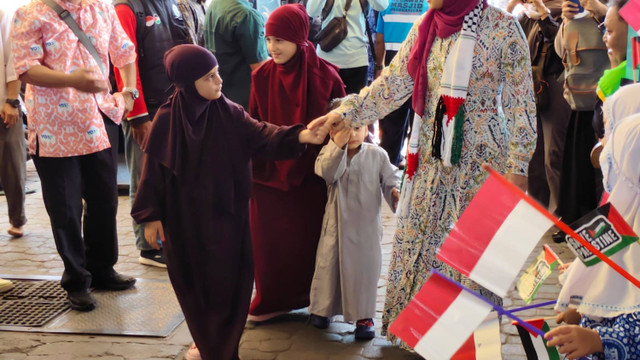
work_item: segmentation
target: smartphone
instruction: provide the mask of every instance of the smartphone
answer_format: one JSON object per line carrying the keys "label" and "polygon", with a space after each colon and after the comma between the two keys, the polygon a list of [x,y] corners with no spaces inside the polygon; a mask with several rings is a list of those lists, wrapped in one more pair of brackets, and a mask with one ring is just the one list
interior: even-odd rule
{"label": "smartphone", "polygon": [[577,5],[578,7],[578,14],[583,12],[584,11],[584,7],[581,5],[580,0],[568,0],[570,1]]}

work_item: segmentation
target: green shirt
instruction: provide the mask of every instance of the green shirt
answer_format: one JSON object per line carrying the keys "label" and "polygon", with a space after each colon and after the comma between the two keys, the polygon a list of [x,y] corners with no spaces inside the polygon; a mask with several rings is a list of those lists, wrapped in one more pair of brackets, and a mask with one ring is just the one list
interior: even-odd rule
{"label": "green shirt", "polygon": [[251,71],[250,64],[257,63],[267,59],[268,55],[266,45],[264,28],[265,24],[263,16],[256,10],[251,7],[251,3],[246,0],[215,0],[210,5],[206,15],[204,34],[206,48],[213,52],[219,62],[219,73],[224,82],[222,92],[226,97],[248,109],[251,81]]}

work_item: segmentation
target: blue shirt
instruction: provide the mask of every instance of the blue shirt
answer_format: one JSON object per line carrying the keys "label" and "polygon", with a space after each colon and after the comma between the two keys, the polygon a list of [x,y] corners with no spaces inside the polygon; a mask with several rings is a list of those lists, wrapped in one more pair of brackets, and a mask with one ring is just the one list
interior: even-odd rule
{"label": "blue shirt", "polygon": [[395,51],[399,50],[400,46],[407,36],[413,24],[421,15],[427,11],[428,7],[426,0],[392,0],[387,9],[379,13],[377,24],[376,32],[384,35],[385,45],[385,49]]}

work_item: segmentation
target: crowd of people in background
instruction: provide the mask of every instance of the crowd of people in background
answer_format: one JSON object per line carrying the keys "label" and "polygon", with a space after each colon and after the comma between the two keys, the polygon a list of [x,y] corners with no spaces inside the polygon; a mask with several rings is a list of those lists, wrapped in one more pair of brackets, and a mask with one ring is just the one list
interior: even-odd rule
{"label": "crowd of people in background", "polygon": [[[37,169],[56,247],[65,267],[61,280],[72,310],[91,311],[98,305],[90,289],[128,290],[137,280],[113,270],[119,256],[116,226],[118,141],[122,136],[130,181],[131,216],[140,263],[166,269],[194,341],[186,359],[239,360],[239,343],[246,321],[263,322],[293,310],[309,307],[311,325],[325,330],[337,314],[355,325],[355,339],[372,340],[382,256],[381,207],[384,199],[397,216],[382,316],[382,335],[404,348],[410,349],[387,330],[435,269],[501,305],[502,299],[436,258],[437,251],[488,175],[480,165],[487,163],[568,224],[596,208],[605,193],[636,233],[640,233],[640,102],[634,97],[640,86],[626,78],[628,25],[619,12],[630,0],[509,0],[502,11],[482,0],[310,0],[282,5],[264,17],[249,0],[222,0],[27,0],[0,6],[0,118],[0,179],[7,198],[11,237],[23,236],[27,151]],[[640,291],[603,264],[587,268],[578,260],[570,265],[557,307],[562,325],[547,333],[548,342],[571,360],[592,354],[593,359],[640,359]],[[316,46],[321,36],[310,35],[310,26],[331,27],[338,21],[347,32],[330,51]],[[615,262],[637,277],[640,245],[635,243],[615,255]],[[12,289],[11,281],[0,279],[0,293]],[[596,287],[588,283],[592,278],[607,279]],[[372,136],[378,123],[379,142]],[[565,241],[560,231],[552,239]]]}

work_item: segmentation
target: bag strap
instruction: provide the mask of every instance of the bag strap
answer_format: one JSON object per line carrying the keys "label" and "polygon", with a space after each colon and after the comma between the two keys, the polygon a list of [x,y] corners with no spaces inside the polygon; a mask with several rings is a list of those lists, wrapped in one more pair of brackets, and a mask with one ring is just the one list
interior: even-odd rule
{"label": "bag strap", "polygon": [[[324,21],[328,16],[334,4],[334,0],[326,0],[325,5],[322,10],[321,15],[321,20]],[[306,8],[306,4],[307,0],[303,0],[305,6]]]}
{"label": "bag strap", "polygon": [[345,12],[344,17],[346,18],[348,10],[349,10],[352,2],[352,0],[347,0],[346,4],[345,5],[344,14]]}
{"label": "bag strap", "polygon": [[367,18],[367,14],[365,14],[365,8],[369,9],[368,8],[368,1],[366,0],[359,0],[364,18],[366,34],[367,34],[369,44],[369,48],[371,53],[374,64],[377,62],[377,57],[375,52],[374,45],[371,33],[370,26],[369,22]]}
{"label": "bag strap", "polygon": [[[321,21],[325,21],[329,15],[332,9],[334,4],[334,0],[326,0],[325,4],[321,12]],[[349,9],[351,5],[352,0],[347,0],[345,7],[345,16],[346,18],[346,13]],[[306,0],[302,1],[306,2]]]}
{"label": "bag strap", "polygon": [[69,27],[92,56],[100,68],[104,76],[106,76],[107,72],[94,45],[91,42],[87,36],[78,25],[72,17],[70,12],[64,9],[53,0],[40,0],[54,10],[58,15]]}

